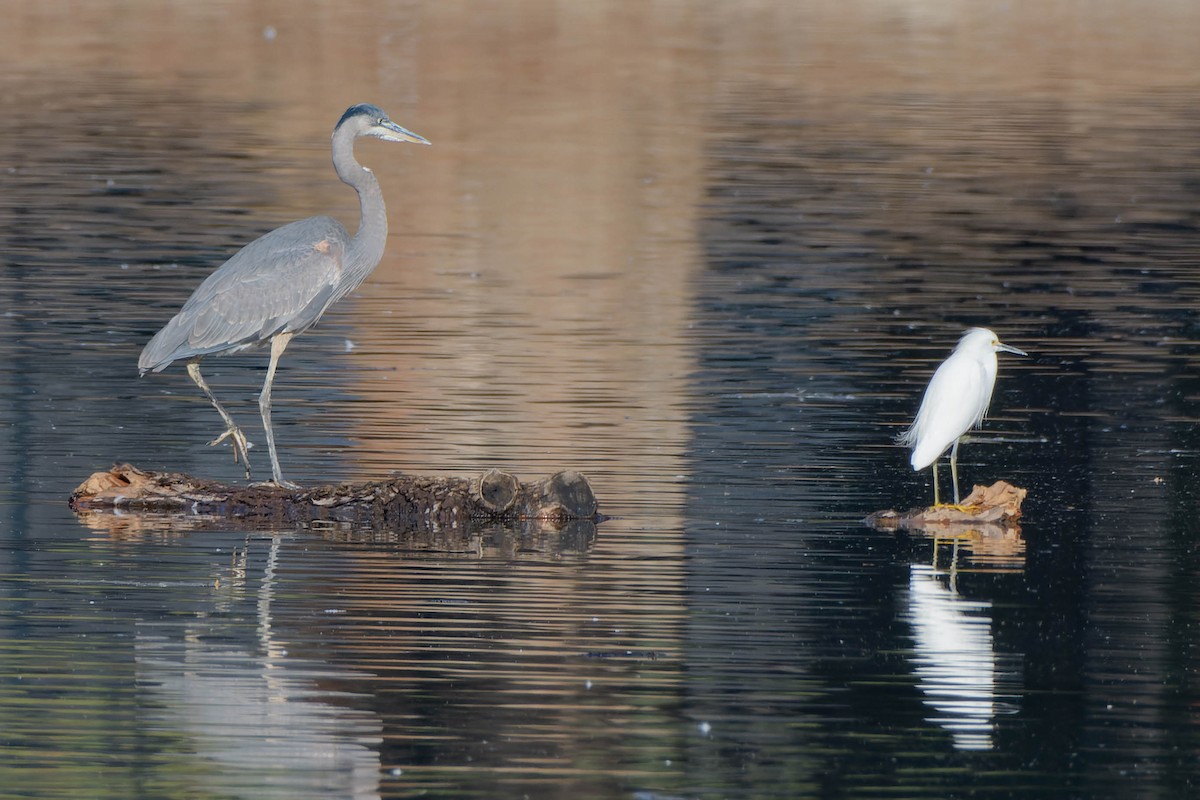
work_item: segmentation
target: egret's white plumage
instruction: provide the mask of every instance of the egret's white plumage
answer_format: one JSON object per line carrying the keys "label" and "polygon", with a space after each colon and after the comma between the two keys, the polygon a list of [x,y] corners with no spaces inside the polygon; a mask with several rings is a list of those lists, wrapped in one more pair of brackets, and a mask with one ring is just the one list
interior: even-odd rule
{"label": "egret's white plumage", "polygon": [[933,465],[935,505],[938,505],[937,460],[951,446],[951,467],[954,485],[955,504],[959,502],[957,479],[957,450],[960,437],[982,422],[990,403],[998,368],[996,353],[1002,351],[1024,356],[1025,352],[1000,342],[995,333],[985,328],[971,328],[964,333],[951,355],[939,366],[931,379],[914,422],[897,440],[900,444],[912,447],[911,464],[915,471]]}

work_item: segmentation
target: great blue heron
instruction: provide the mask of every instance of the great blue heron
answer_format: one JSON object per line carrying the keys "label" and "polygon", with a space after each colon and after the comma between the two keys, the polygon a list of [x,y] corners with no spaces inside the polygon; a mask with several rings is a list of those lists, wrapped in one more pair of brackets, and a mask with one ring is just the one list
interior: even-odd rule
{"label": "great blue heron", "polygon": [[381,190],[374,174],[357,162],[352,151],[355,138],[369,136],[387,141],[431,144],[426,139],[397,125],[378,107],[364,103],[347,109],[332,133],[332,161],[338,177],[358,192],[361,213],[359,228],[352,239],[339,221],[327,216],[312,217],[280,227],[246,245],[202,282],[176,315],[146,345],[139,358],[139,372],[160,371],[176,360],[187,359],[188,374],[218,411],[228,429],[208,444],[215,445],[229,437],[233,443],[235,463],[240,457],[249,479],[248,439],[219,402],[200,373],[199,362],[205,355],[232,353],[270,342],[270,360],[259,401],[275,484],[295,488],[282,477],[271,425],[271,390],[279,358],[293,337],[314,325],[332,304],[360,285],[382,258],[387,237],[387,217]]}

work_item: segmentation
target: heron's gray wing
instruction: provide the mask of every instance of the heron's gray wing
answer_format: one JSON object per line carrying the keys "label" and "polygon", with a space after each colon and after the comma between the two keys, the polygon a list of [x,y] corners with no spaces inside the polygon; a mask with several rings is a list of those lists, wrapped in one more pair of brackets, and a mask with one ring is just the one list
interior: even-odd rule
{"label": "heron's gray wing", "polygon": [[336,290],[342,278],[348,236],[341,224],[329,217],[316,217],[285,225],[248,244],[202,282],[177,315],[148,343],[138,363],[141,371],[161,369],[174,360],[220,352],[231,352],[257,344],[284,330],[297,332],[313,325],[336,296]]}

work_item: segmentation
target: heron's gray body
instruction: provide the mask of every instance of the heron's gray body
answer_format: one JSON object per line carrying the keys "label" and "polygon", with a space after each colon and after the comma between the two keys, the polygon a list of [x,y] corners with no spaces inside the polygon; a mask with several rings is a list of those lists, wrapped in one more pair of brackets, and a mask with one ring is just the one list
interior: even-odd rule
{"label": "heron's gray body", "polygon": [[364,103],[348,109],[335,128],[332,139],[333,164],[340,179],[354,188],[360,199],[360,225],[353,238],[338,220],[320,215],[285,225],[246,245],[201,283],[176,315],[146,345],[139,359],[140,372],[158,372],[176,360],[188,360],[188,372],[222,417],[228,429],[213,444],[232,436],[236,458],[242,458],[249,478],[246,437],[217,400],[199,373],[199,360],[208,355],[232,353],[270,342],[271,358],[259,403],[272,463],[274,483],[283,484],[270,423],[270,394],[278,359],[292,337],[314,325],[331,305],[359,286],[381,260],[387,236],[387,217],[381,191],[375,176],[353,158],[353,142],[359,136],[371,136],[389,141],[429,142],[393,123],[381,109]]}
{"label": "heron's gray body", "polygon": [[349,237],[342,223],[323,215],[290,223],[248,244],[204,280],[180,310],[146,346],[138,362],[141,372],[160,371],[176,360],[232,353],[262,344],[281,332],[299,333],[314,325],[331,305],[366,279],[366,273],[353,285],[344,279],[344,263]]}

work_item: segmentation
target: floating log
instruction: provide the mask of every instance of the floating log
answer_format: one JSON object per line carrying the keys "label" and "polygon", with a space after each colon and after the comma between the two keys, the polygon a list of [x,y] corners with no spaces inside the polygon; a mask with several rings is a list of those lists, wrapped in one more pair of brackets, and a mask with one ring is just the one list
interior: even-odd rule
{"label": "floating log", "polygon": [[868,525],[880,530],[945,528],[987,525],[1004,527],[1015,526],[1021,515],[1021,505],[1027,494],[1026,489],[1016,487],[1002,480],[990,486],[975,485],[971,494],[958,505],[944,505],[900,512],[893,510],[878,511],[868,516],[864,521]]}
{"label": "floating log", "polygon": [[575,471],[562,471],[541,480],[523,483],[510,473],[492,469],[475,479],[399,475],[383,481],[289,489],[272,485],[232,486],[179,473],[147,472],[128,464],[119,464],[106,471],[94,473],[73,492],[68,502],[75,511],[147,512],[215,516],[288,523],[331,520],[391,528],[422,526],[451,527],[490,522],[600,520],[596,500],[586,477]]}

